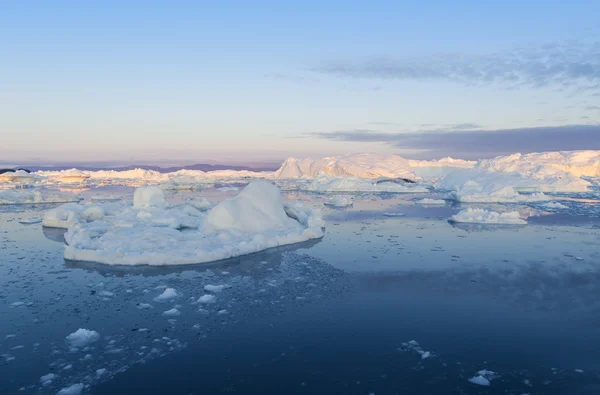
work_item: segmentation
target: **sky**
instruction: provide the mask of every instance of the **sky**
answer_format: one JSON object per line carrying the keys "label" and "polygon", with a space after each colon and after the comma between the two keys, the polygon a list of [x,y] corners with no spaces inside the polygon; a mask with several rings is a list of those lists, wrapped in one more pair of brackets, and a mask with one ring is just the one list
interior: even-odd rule
{"label": "sky", "polygon": [[369,2],[323,1],[282,2],[278,1],[106,1],[98,2],[52,1],[4,2],[0,9],[0,162],[27,163],[89,162],[258,164],[282,160],[287,157],[328,156],[359,152],[397,153],[406,157],[429,159],[450,156],[468,159],[490,157],[507,153],[600,148],[600,1],[373,1]]}

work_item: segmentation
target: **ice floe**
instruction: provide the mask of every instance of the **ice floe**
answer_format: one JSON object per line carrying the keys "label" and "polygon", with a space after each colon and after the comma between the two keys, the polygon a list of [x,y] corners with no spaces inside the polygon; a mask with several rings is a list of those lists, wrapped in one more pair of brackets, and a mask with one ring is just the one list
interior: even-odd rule
{"label": "ice floe", "polygon": [[501,213],[477,208],[469,208],[459,212],[450,218],[450,222],[474,223],[489,224],[499,224],[522,225],[528,224],[525,220],[521,219],[518,211]]}
{"label": "ice floe", "polygon": [[498,377],[498,376],[495,372],[487,370],[480,370],[477,374],[477,375],[472,377],[468,379],[468,381],[474,384],[482,386],[490,386],[492,380]]}
{"label": "ice floe", "polygon": [[72,333],[66,337],[66,342],[72,347],[78,348],[82,348],[87,346],[99,340],[101,335],[98,332],[91,330],[80,328],[76,332]]}
{"label": "ice floe", "polygon": [[424,193],[429,192],[429,189],[417,183],[407,183],[402,180],[390,179],[381,179],[377,180],[354,177],[341,177],[319,176],[310,183],[300,185],[300,189],[304,189],[310,191],[326,193],[329,192],[375,192],[404,193]]}
{"label": "ice floe", "polygon": [[353,201],[350,197],[338,195],[324,202],[325,207],[326,206],[340,208],[350,207],[353,205]]}
{"label": "ice floe", "polygon": [[57,394],[58,395],[80,395],[84,388],[85,387],[83,383],[77,383],[64,388],[60,390]]}
{"label": "ice floe", "polygon": [[258,180],[251,183],[235,197],[223,201],[204,213],[189,204],[172,206],[165,202],[163,191],[157,187],[142,187],[137,190],[134,197],[134,205],[122,203],[87,205],[65,205],[49,211],[44,216],[43,226],[67,228],[65,252],[65,259],[113,264],[134,265],[138,264],[161,265],[200,263],[224,259],[260,251],[269,248],[323,237],[323,222],[319,210],[296,204],[284,203],[276,186],[266,181]]}
{"label": "ice floe", "polygon": [[161,294],[157,296],[157,297],[153,299],[158,302],[162,302],[176,298],[180,296],[176,291],[174,288],[166,288]]}
{"label": "ice floe", "polygon": [[69,193],[65,193],[56,191],[33,189],[7,189],[3,190],[0,190],[0,204],[32,204],[55,203],[62,203],[80,201],[82,197]]}
{"label": "ice floe", "polygon": [[417,200],[416,203],[423,205],[445,205],[446,201],[444,200],[439,199],[423,198],[425,199]]}

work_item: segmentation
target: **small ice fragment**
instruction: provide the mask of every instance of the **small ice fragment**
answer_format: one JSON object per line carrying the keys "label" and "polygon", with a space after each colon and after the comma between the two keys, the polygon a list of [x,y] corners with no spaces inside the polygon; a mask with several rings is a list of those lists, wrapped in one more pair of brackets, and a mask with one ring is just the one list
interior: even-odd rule
{"label": "small ice fragment", "polygon": [[137,305],[137,308],[140,309],[149,309],[153,308],[153,306],[149,304],[145,303],[141,303]]}
{"label": "small ice fragment", "polygon": [[106,371],[106,369],[104,368],[100,368],[102,369],[97,369],[96,371],[96,375],[98,376],[102,376]]}
{"label": "small ice fragment", "polygon": [[179,296],[179,295],[174,288],[166,288],[163,292],[163,293],[156,297],[154,300],[160,302],[166,301],[175,298]]}
{"label": "small ice fragment", "polygon": [[100,339],[100,335],[98,332],[91,330],[80,328],[76,332],[72,333],[66,337],[67,343],[72,347],[80,348],[85,347],[90,344],[95,342]]}
{"label": "small ice fragment", "polygon": [[80,395],[84,387],[84,384],[80,383],[77,384],[74,384],[68,387],[66,387],[60,390],[57,394],[58,395]]}
{"label": "small ice fragment", "polygon": [[224,315],[228,314],[227,310],[220,310],[216,313],[219,315]]}
{"label": "small ice fragment", "polygon": [[168,316],[179,316],[181,314],[179,310],[175,308],[168,310],[163,312],[163,315]]}
{"label": "small ice fragment", "polygon": [[479,375],[469,379],[468,381],[474,384],[484,386],[490,386],[490,381],[481,375]]}
{"label": "small ice fragment", "polygon": [[206,294],[202,296],[197,300],[198,303],[207,304],[214,303],[216,299],[216,298],[214,295]]}
{"label": "small ice fragment", "polygon": [[41,376],[40,381],[41,384],[45,386],[46,385],[50,384],[54,379],[56,376],[55,374],[51,373],[50,373],[43,376]]}
{"label": "small ice fragment", "polygon": [[206,285],[204,288],[205,291],[215,293],[220,292],[225,289],[231,287],[228,285]]}

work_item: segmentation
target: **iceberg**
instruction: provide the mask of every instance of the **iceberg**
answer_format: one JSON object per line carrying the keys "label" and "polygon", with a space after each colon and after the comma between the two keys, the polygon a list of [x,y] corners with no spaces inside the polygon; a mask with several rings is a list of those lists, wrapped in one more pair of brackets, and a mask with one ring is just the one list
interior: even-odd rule
{"label": "iceberg", "polygon": [[324,202],[324,205],[327,206],[331,207],[340,208],[350,207],[353,205],[353,201],[350,197],[342,196],[338,195]]}
{"label": "iceberg", "polygon": [[363,153],[365,154],[351,154],[343,156],[319,158],[320,159],[306,158],[302,159],[290,158],[286,159],[281,166],[275,173],[274,177],[279,179],[296,178],[314,178],[320,175],[326,175],[332,177],[349,176],[363,178],[377,178],[381,177],[394,178],[406,178],[414,180],[416,177],[408,161],[400,156],[394,155],[372,154]]}
{"label": "iceberg", "polygon": [[[133,205],[124,205],[98,219],[89,216],[83,218],[83,209],[73,205],[59,207],[46,213],[43,223],[67,228],[64,256],[67,260],[86,261],[117,265],[170,265],[202,263],[225,259],[256,252],[270,248],[323,237],[321,211],[297,204],[293,205],[282,202],[279,189],[268,181],[257,180],[252,182],[235,197],[224,200],[205,213],[185,204],[178,206],[163,205],[164,197],[162,190],[157,187],[137,189]],[[107,205],[97,205],[104,210]]]}
{"label": "iceberg", "polygon": [[324,193],[331,192],[370,192],[381,193],[385,192],[394,193],[426,193],[430,191],[423,186],[415,183],[399,183],[394,179],[386,179],[380,180],[366,179],[355,177],[338,177],[320,176],[308,184],[302,184],[298,187],[305,190]]}

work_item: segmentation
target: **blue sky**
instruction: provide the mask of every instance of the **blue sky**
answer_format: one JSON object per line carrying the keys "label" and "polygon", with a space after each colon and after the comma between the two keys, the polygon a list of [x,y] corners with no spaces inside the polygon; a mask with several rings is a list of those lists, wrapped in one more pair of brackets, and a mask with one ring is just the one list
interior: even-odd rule
{"label": "blue sky", "polygon": [[398,153],[410,157],[486,157],[511,151],[600,148],[600,32],[597,21],[600,10],[599,1],[487,1],[350,2],[344,1],[258,2],[153,2],[149,1],[49,2],[3,3],[0,15],[0,76],[0,149],[3,161],[77,161],[254,163],[294,156],[320,156],[362,151]]}

